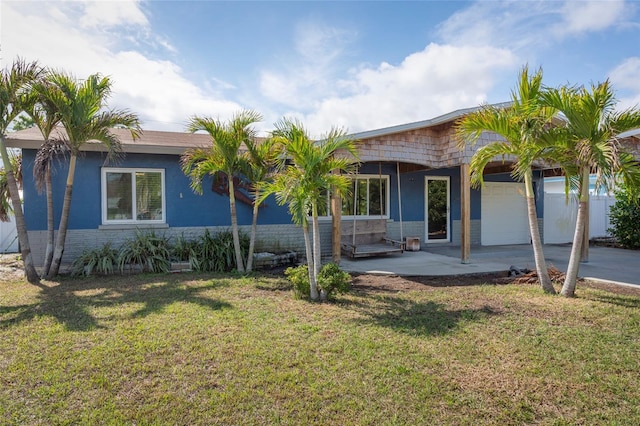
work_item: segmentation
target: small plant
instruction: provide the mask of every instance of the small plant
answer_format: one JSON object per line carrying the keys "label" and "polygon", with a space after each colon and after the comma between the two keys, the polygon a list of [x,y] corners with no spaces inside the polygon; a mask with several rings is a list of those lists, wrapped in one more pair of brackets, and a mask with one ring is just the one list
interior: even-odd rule
{"label": "small plant", "polygon": [[170,245],[168,239],[163,236],[157,236],[153,231],[148,233],[137,230],[135,238],[125,242],[120,251],[117,262],[121,273],[126,269],[130,270],[138,266],[142,272],[168,272],[170,268]]}
{"label": "small plant", "polygon": [[74,276],[89,276],[95,273],[98,274],[108,275],[113,273],[118,259],[118,251],[112,247],[111,243],[107,242],[102,248],[84,251],[82,255],[75,259],[72,264],[71,275]]}
{"label": "small plant", "polygon": [[190,268],[193,270],[200,270],[200,262],[197,257],[199,245],[197,240],[187,240],[182,234],[170,248],[171,254],[171,259],[178,262],[189,262]]}
{"label": "small plant", "polygon": [[285,270],[285,275],[289,281],[293,284],[294,297],[298,299],[308,300],[310,297],[310,286],[308,272],[308,266],[305,264],[294,267],[290,267]]}
{"label": "small plant", "polygon": [[[336,263],[328,263],[321,268],[318,275],[318,288],[321,292],[321,300],[329,300],[333,295],[345,293],[350,290],[351,276],[346,272],[340,269]],[[310,287],[307,264],[296,267],[290,267],[285,270],[285,275],[293,285],[294,296],[299,299],[310,299]]]}
{"label": "small plant", "polygon": [[331,262],[323,266],[319,272],[318,277],[318,287],[321,292],[321,298],[324,300],[330,299],[333,294],[342,294],[347,292],[350,290],[351,280],[350,274],[340,269],[340,267],[335,263]]}
{"label": "small plant", "polygon": [[612,226],[609,231],[623,247],[631,249],[640,249],[640,231],[638,227],[640,220],[640,198],[624,187],[615,193],[616,197],[616,202],[610,209],[609,218]]}
{"label": "small plant", "polygon": [[[225,231],[213,234],[207,229],[203,235],[198,239],[193,248],[193,259],[190,259],[192,269],[200,271],[223,272],[228,272],[235,269],[235,254],[233,242],[233,235],[231,231]],[[246,258],[249,244],[249,238],[245,233],[240,233],[240,239],[241,251],[243,258]]]}

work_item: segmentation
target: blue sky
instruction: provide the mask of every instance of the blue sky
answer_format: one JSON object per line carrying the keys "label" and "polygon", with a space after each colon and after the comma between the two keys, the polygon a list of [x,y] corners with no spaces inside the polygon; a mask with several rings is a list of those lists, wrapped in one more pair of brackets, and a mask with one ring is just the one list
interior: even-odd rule
{"label": "blue sky", "polygon": [[300,118],[314,136],[320,136],[334,125],[356,132],[432,118],[458,109],[507,100],[521,66],[543,67],[546,85],[576,84],[585,85],[611,78],[622,108],[640,104],[640,3],[619,1],[502,1],[322,2],[120,1],[1,1],[0,6],[1,66],[6,67],[18,56],[71,72],[80,78],[96,72],[111,76],[115,87],[109,106],[130,109],[140,115],[146,129],[183,131],[188,118],[195,114],[227,119],[242,108],[253,108],[265,116],[258,129],[268,131],[281,116]]}

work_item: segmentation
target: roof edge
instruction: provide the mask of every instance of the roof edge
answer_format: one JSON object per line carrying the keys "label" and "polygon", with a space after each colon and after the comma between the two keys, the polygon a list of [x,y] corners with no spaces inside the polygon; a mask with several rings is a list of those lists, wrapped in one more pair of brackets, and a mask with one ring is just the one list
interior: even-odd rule
{"label": "roof edge", "polygon": [[480,105],[479,106],[460,109],[441,115],[431,119],[398,125],[372,130],[349,134],[348,137],[355,139],[365,139],[387,135],[434,126],[455,120],[463,116],[488,106],[498,108],[505,108],[511,105],[510,101],[501,103]]}

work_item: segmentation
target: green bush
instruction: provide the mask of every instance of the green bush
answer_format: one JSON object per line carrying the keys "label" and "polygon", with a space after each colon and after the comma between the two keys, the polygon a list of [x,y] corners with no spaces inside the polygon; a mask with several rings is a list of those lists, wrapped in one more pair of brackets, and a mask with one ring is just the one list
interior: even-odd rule
{"label": "green bush", "polygon": [[627,188],[623,188],[615,192],[616,198],[616,202],[610,209],[609,217],[612,227],[608,229],[610,233],[624,248],[635,249],[640,249],[640,228],[638,225],[640,222],[640,197],[633,195]]}
{"label": "green bush", "polygon": [[193,270],[200,270],[200,263],[198,260],[197,256],[199,245],[198,240],[187,240],[182,234],[170,248],[171,256],[171,260],[178,262],[189,262],[190,268]]}
{"label": "green bush", "polygon": [[101,248],[84,251],[82,255],[75,259],[72,264],[71,271],[71,276],[77,276],[81,275],[85,276],[89,276],[95,273],[105,275],[113,273],[118,260],[118,251],[112,247],[110,242],[108,242]]}
{"label": "green bush", "polygon": [[125,242],[119,252],[117,263],[121,272],[139,267],[142,272],[168,272],[170,269],[170,247],[169,240],[163,236],[157,236],[154,231],[149,232],[145,232],[138,230],[134,238]]}
{"label": "green bush", "polygon": [[323,266],[319,272],[318,277],[318,287],[320,291],[324,291],[329,299],[333,294],[342,294],[347,292],[350,290],[351,278],[350,274],[340,269],[340,267],[335,263],[331,262]]}
{"label": "green bush", "polygon": [[[236,269],[235,252],[233,241],[233,235],[230,230],[217,233],[212,235],[208,228],[203,235],[196,241],[193,247],[193,256],[189,259],[192,269],[199,271],[224,272],[228,272]],[[247,256],[249,245],[249,236],[243,233],[239,234],[240,239],[241,253],[243,260]]]}
{"label": "green bush", "polygon": [[[345,293],[350,290],[351,276],[346,272],[341,270],[339,266],[335,263],[328,263],[321,268],[318,275],[318,290],[324,292],[328,300],[334,295]],[[310,285],[308,271],[308,265],[299,265],[301,266],[287,268],[285,275],[293,285],[294,296],[299,299],[310,299]]]}
{"label": "green bush", "polygon": [[298,299],[308,300],[310,297],[310,285],[308,271],[308,266],[305,264],[294,267],[290,267],[285,270],[285,275],[289,281],[293,284],[294,297]]}

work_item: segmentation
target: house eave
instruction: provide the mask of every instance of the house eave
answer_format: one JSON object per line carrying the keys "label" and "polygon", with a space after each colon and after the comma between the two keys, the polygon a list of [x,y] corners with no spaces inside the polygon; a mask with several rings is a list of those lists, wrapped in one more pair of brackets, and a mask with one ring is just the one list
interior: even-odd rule
{"label": "house eave", "polygon": [[[476,106],[457,110],[431,119],[414,122],[367,131],[350,134],[349,137],[358,140],[367,139],[399,133],[435,126],[457,120],[457,119],[480,109],[485,106]],[[491,104],[490,107],[501,108],[505,108],[510,106],[512,102],[502,102],[504,103]]]}

